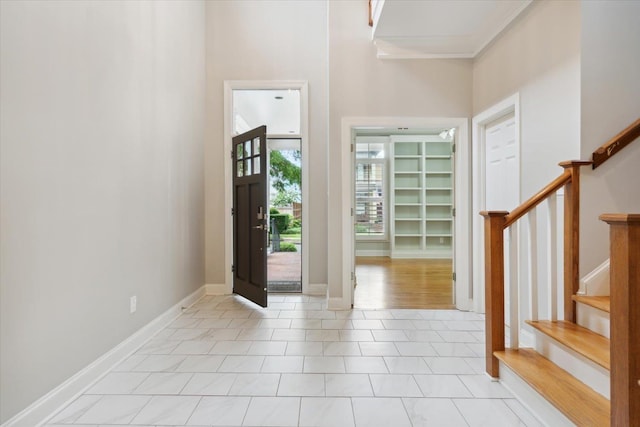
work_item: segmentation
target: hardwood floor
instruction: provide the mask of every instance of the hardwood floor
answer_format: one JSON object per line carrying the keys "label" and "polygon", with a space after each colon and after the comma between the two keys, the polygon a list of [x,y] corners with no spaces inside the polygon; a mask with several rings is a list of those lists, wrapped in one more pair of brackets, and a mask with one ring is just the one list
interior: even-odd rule
{"label": "hardwood floor", "polygon": [[386,257],[356,257],[356,272],[357,284],[354,297],[354,307],[361,309],[365,308],[374,309],[382,308],[407,309],[448,309],[455,308],[453,301],[452,263],[450,259],[393,259]]}

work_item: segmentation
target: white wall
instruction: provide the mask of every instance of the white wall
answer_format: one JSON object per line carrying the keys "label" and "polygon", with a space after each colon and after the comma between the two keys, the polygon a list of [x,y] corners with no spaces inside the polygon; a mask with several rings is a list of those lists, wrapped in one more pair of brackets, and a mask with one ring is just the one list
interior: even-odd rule
{"label": "white wall", "polygon": [[579,158],[580,130],[580,2],[538,1],[532,4],[512,25],[475,59],[473,71],[473,114],[477,115],[503,99],[519,91],[520,96],[521,138],[521,201],[526,200],[563,171],[556,163]]}
{"label": "white wall", "polygon": [[[0,197],[0,423],[5,421],[100,356],[204,283],[203,200],[204,78],[204,2],[0,2],[0,7]],[[138,312],[129,315],[129,296],[138,295]]]}
{"label": "white wall", "polygon": [[311,178],[309,184],[310,200],[309,213],[310,241],[303,244],[310,251],[309,280],[311,284],[326,284],[327,222],[327,189],[326,185],[327,149],[326,117],[327,113],[327,81],[326,2],[318,0],[300,2],[270,1],[207,1],[206,13],[207,31],[206,39],[207,59],[207,134],[205,150],[206,194],[206,281],[212,284],[224,284],[225,273],[230,267],[225,264],[224,217],[230,213],[224,210],[224,162],[229,160],[229,155],[224,150],[224,128],[223,81],[228,80],[306,80],[309,85],[309,173]]}
{"label": "white wall", "polygon": [[467,60],[409,60],[387,61],[377,59],[375,47],[371,40],[371,29],[367,24],[367,1],[329,1],[329,8],[329,156],[329,210],[328,235],[329,245],[328,266],[329,298],[342,298],[342,262],[344,255],[340,243],[342,239],[342,180],[352,178],[341,176],[341,122],[344,117],[384,116],[391,117],[471,117],[472,63]]}
{"label": "white wall", "polygon": [[[582,45],[581,67],[582,71],[581,130],[582,137],[581,148],[582,158],[589,158],[594,150],[640,117],[640,27],[637,20],[640,15],[640,3],[628,1],[585,1],[581,3],[582,21],[581,41]],[[601,213],[640,213],[640,194],[636,186],[640,179],[640,141],[636,141],[594,171],[583,168],[581,223],[581,276],[591,271],[609,256],[609,235],[608,226],[597,219]]]}

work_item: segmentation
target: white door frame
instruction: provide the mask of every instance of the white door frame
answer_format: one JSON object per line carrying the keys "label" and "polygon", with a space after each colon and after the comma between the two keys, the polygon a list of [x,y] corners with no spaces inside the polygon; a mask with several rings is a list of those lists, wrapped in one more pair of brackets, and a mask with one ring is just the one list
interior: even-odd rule
{"label": "white door frame", "polygon": [[456,209],[455,228],[456,273],[457,277],[454,290],[456,307],[461,310],[472,310],[472,301],[470,297],[472,291],[471,272],[470,207],[471,198],[470,189],[471,163],[469,141],[469,118],[387,117],[343,117],[341,127],[341,194],[342,242],[342,296],[341,301],[329,301],[333,308],[340,309],[351,307],[353,303],[352,290],[352,266],[355,252],[352,210],[355,206],[352,193],[354,166],[351,151],[353,129],[360,127],[401,127],[427,129],[432,128],[456,128],[457,144],[455,155],[456,168],[455,183],[455,205]]}
{"label": "white door frame", "polygon": [[[227,80],[224,84],[224,148],[223,155],[226,159],[224,163],[225,213],[225,288],[227,294],[231,294],[233,290],[233,279],[231,268],[233,261],[233,222],[231,214],[231,209],[233,205],[232,188],[232,165],[230,160],[233,132],[233,90],[282,90],[291,89],[300,91],[300,130],[302,165],[302,233],[301,237],[302,251],[302,293],[306,294],[312,292],[309,288],[309,208],[309,172],[308,145],[309,141],[308,116],[308,81],[249,81]],[[286,135],[289,139],[293,135]],[[267,134],[270,137],[278,136]]]}
{"label": "white door frame", "polygon": [[[472,145],[471,149],[473,161],[473,212],[472,216],[473,228],[473,246],[474,250],[473,261],[473,310],[481,313],[485,312],[484,281],[484,222],[479,213],[484,210],[486,205],[485,160],[486,143],[485,138],[485,131],[486,125],[508,114],[514,113],[516,146],[518,151],[518,159],[520,163],[520,114],[519,93],[515,93],[472,118]],[[520,200],[520,184],[518,184],[518,200]]]}

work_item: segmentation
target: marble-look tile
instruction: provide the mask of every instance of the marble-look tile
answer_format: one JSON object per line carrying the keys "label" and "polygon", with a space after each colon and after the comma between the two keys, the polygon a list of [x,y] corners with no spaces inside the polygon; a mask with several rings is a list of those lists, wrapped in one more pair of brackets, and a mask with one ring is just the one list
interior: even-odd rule
{"label": "marble-look tile", "polygon": [[305,356],[303,367],[303,372],[308,373],[345,373],[345,368],[343,356]]}
{"label": "marble-look tile", "polygon": [[278,396],[325,396],[325,382],[323,374],[282,374],[277,392]]}
{"label": "marble-look tile", "polygon": [[374,341],[373,334],[368,330],[339,330],[340,341],[370,342]]}
{"label": "marble-look tile", "polygon": [[287,355],[296,356],[294,355],[307,356],[319,356],[323,354],[323,349],[322,342],[289,342],[285,354]]}
{"label": "marble-look tile", "polygon": [[167,328],[171,329],[190,328],[197,328],[201,321],[203,320],[199,319],[190,317],[181,316],[172,322]]}
{"label": "marble-look tile", "polygon": [[182,390],[181,394],[186,395],[227,395],[238,374],[232,373],[196,373]]}
{"label": "marble-look tile", "polygon": [[515,413],[500,399],[454,399],[453,401],[467,422],[470,427],[511,427],[524,425]]}
{"label": "marble-look tile", "polygon": [[196,406],[200,400],[200,396],[154,396],[151,400],[135,417],[131,423],[136,424],[161,425],[183,425],[188,420]]}
{"label": "marble-look tile", "polygon": [[365,319],[364,314],[361,310],[354,309],[352,310],[338,311],[334,312],[336,313],[336,319],[358,319],[363,320]]}
{"label": "marble-look tile", "polygon": [[294,341],[306,341],[306,331],[303,329],[275,329],[272,334],[271,339],[275,341],[285,341],[289,342]]}
{"label": "marble-look tile", "polygon": [[104,396],[81,416],[77,419],[76,423],[85,424],[126,424],[130,423],[138,412],[150,401],[151,397],[147,396],[117,395],[111,396]]}
{"label": "marble-look tile", "polygon": [[280,310],[295,310],[296,306],[294,302],[288,302],[290,303],[284,302],[274,302],[270,304],[270,308]]}
{"label": "marble-look tile", "polygon": [[389,372],[383,358],[380,356],[364,356],[360,357],[346,357],[344,358],[346,373],[387,373]]}
{"label": "marble-look tile", "polygon": [[228,327],[230,329],[239,329],[243,330],[250,329],[256,329],[260,325],[261,321],[260,319],[250,318],[243,319],[232,319]]}
{"label": "marble-look tile", "polygon": [[306,336],[306,341],[339,341],[339,334],[338,330],[325,330],[319,329],[321,330],[308,330]]}
{"label": "marble-look tile", "polygon": [[496,381],[486,375],[459,375],[460,379],[476,398],[513,398],[513,395],[498,381]]}
{"label": "marble-look tile", "polygon": [[287,342],[277,341],[258,341],[252,343],[247,353],[249,355],[284,355],[287,347]]}
{"label": "marble-look tile", "polygon": [[221,365],[218,369],[219,372],[232,372],[255,373],[260,372],[265,356],[227,356]]}
{"label": "marble-look tile", "polygon": [[419,310],[405,309],[394,309],[390,310],[392,314],[394,319],[403,320],[411,320],[416,319],[421,320],[422,318]]}
{"label": "marble-look tile", "polygon": [[322,329],[322,319],[311,319],[301,318],[299,319],[292,319],[290,329],[304,329],[308,330],[315,329]]}
{"label": "marble-look tile", "polygon": [[363,312],[365,319],[371,320],[382,319],[394,319],[394,317],[391,311],[385,310],[364,310]]}
{"label": "marble-look tile", "polygon": [[96,394],[100,395],[107,394],[131,394],[135,388],[139,386],[149,375],[148,373],[113,372],[106,375],[87,391],[84,393],[89,394]]}
{"label": "marble-look tile", "polygon": [[415,328],[415,327],[411,320],[386,319],[381,321],[386,330],[411,330]]}
{"label": "marble-look tile", "polygon": [[371,382],[375,396],[390,397],[422,397],[422,394],[417,384],[412,375],[398,374],[371,374],[370,377]]}
{"label": "marble-look tile", "polygon": [[447,322],[447,326],[449,330],[454,331],[484,331],[484,324],[480,322],[471,320],[453,320]]}
{"label": "marble-look tile", "polygon": [[281,311],[279,310],[275,310],[268,308],[270,309],[263,309],[261,310],[257,309],[251,314],[250,318],[267,319],[278,319]]}
{"label": "marble-look tile", "polygon": [[210,354],[223,355],[245,355],[249,349],[252,343],[251,341],[218,341],[214,346],[210,352]]}
{"label": "marble-look tile", "polygon": [[467,344],[463,343],[431,343],[431,344],[437,353],[436,355],[440,356],[451,357],[472,357],[477,356],[475,352],[470,349]]}
{"label": "marble-look tile", "polygon": [[200,319],[199,328],[216,329],[224,329],[228,327],[232,319]]}
{"label": "marble-look tile", "polygon": [[276,396],[280,379],[280,374],[238,374],[227,395],[246,396]]}
{"label": "marble-look tile", "polygon": [[467,358],[462,358],[473,370],[475,374],[484,374],[486,371],[486,367],[485,358],[483,357],[465,357]]}
{"label": "marble-look tile", "polygon": [[347,398],[315,397],[303,397],[301,404],[299,422],[298,426],[305,427],[353,427],[355,426],[351,400]]}
{"label": "marble-look tile", "polygon": [[292,323],[291,319],[265,319],[260,321],[258,328],[271,329],[286,329],[290,328]]}
{"label": "marble-look tile", "polygon": [[[219,317],[221,318],[240,319],[245,318],[245,319],[249,318],[251,314],[251,310],[227,310]],[[277,307],[272,307],[275,308]]]}
{"label": "marble-look tile", "polygon": [[242,329],[240,333],[236,339],[242,341],[267,341],[272,339],[273,329]]}
{"label": "marble-look tile", "polygon": [[425,361],[421,357],[399,356],[401,357],[387,356],[384,359],[390,373],[395,374],[428,374],[432,373]]}
{"label": "marble-look tile", "polygon": [[149,356],[145,355],[139,354],[135,354],[130,356],[116,366],[111,370],[114,372],[126,372],[131,371],[139,364]]}
{"label": "marble-look tile", "polygon": [[189,373],[152,373],[137,387],[133,393],[138,394],[156,395],[169,394],[178,395],[191,378],[193,374]]}
{"label": "marble-look tile", "polygon": [[156,354],[170,354],[177,346],[180,342],[163,339],[152,339],[142,346],[136,353],[144,355],[145,354],[149,355]]}
{"label": "marble-look tile", "polygon": [[303,369],[303,364],[304,356],[266,356],[261,371],[267,373],[269,372],[274,373],[301,373]]}
{"label": "marble-look tile", "polygon": [[242,329],[210,329],[205,338],[216,341],[231,341],[236,340]]}
{"label": "marble-look tile", "polygon": [[421,342],[397,342],[395,344],[397,348],[399,353],[403,356],[436,356],[437,354],[433,347],[431,343]]}
{"label": "marble-look tile", "polygon": [[352,320],[353,328],[356,329],[365,329],[369,330],[376,329],[385,329],[381,321],[382,320],[362,320],[354,319]]}
{"label": "marble-look tile", "polygon": [[399,355],[397,348],[394,343],[388,342],[360,342],[359,345],[363,356],[395,356]]}
{"label": "marble-look tile", "polygon": [[207,335],[209,331],[208,329],[188,328],[181,328],[179,329],[175,329],[173,334],[168,338],[171,340],[195,340],[204,339]]}
{"label": "marble-look tile", "polygon": [[323,320],[328,319],[336,319],[336,317],[335,312],[331,311],[306,311],[305,314],[305,318],[310,319],[319,319]]}
{"label": "marble-look tile", "polygon": [[337,319],[335,320],[322,320],[321,325],[322,329],[350,330],[354,328],[352,325],[351,320],[347,319]]}
{"label": "marble-look tile", "polygon": [[174,372],[182,362],[186,359],[186,355],[150,355],[135,367],[132,371],[139,372]]}
{"label": "marble-look tile", "polygon": [[237,426],[241,425],[250,402],[250,397],[203,397],[187,422],[186,425],[211,426]]}
{"label": "marble-look tile", "polygon": [[444,342],[443,338],[439,335],[437,331],[425,330],[421,330],[415,329],[417,330],[406,330],[404,331],[409,341],[416,342]]}
{"label": "marble-look tile", "polygon": [[175,371],[178,372],[216,372],[222,363],[226,356],[216,355],[188,355],[178,366]]}
{"label": "marble-look tile", "polygon": [[453,343],[456,342],[473,343],[477,343],[476,339],[473,335],[468,332],[464,331],[438,331],[438,334],[442,337],[445,342],[449,342]]}
{"label": "marble-look tile", "polygon": [[357,356],[361,355],[360,348],[357,342],[323,342],[323,354],[326,356]]}
{"label": "marble-look tile", "polygon": [[470,392],[456,375],[414,375],[414,378],[425,397],[443,397],[447,398],[466,397],[473,397]]}
{"label": "marble-look tile", "polygon": [[369,377],[367,374],[325,374],[325,382],[326,396],[355,397],[365,397],[374,395]]}
{"label": "marble-look tile", "polygon": [[297,426],[299,417],[300,401],[300,397],[253,397],[251,401],[243,422],[244,426],[276,426],[280,427]]}
{"label": "marble-look tile", "polygon": [[[290,319],[294,321],[297,319],[305,319],[306,317],[306,313],[305,311],[291,310],[281,310],[279,315],[278,318],[283,319]],[[292,329],[294,323],[292,321]]]}
{"label": "marble-look tile", "polygon": [[463,358],[445,357],[425,357],[424,359],[434,374],[467,374],[471,375],[476,373],[473,369]]}
{"label": "marble-look tile", "polygon": [[102,399],[102,396],[94,395],[82,395],[51,418],[50,423],[55,424],[68,424],[75,423],[77,419],[83,415],[95,405],[98,401]]}
{"label": "marble-look tile", "polygon": [[186,340],[188,341],[183,341],[173,350],[172,354],[182,354],[189,355],[208,354],[213,347],[216,342],[208,340]]}
{"label": "marble-look tile", "polygon": [[466,427],[468,426],[464,418],[450,399],[436,398],[404,398],[403,401],[408,414],[414,426],[452,427]]}
{"label": "marble-look tile", "polygon": [[394,342],[398,341],[399,342],[408,341],[408,337],[403,330],[373,330],[372,333],[376,342]]}
{"label": "marble-look tile", "polygon": [[398,427],[411,427],[411,422],[400,398],[353,398],[352,401],[356,426],[377,427],[387,427],[391,426]]}

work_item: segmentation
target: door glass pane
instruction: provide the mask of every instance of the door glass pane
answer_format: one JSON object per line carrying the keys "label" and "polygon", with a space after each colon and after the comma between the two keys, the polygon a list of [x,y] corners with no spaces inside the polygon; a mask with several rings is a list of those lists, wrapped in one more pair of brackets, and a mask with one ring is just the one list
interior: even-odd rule
{"label": "door glass pane", "polygon": [[246,160],[246,165],[245,176],[250,176],[252,173],[251,162],[251,158],[250,158]]}
{"label": "door glass pane", "polygon": [[244,162],[243,160],[239,160],[238,162],[237,160],[237,175],[238,177],[242,177],[244,174]]}
{"label": "door glass pane", "polygon": [[253,170],[254,174],[260,174],[260,156],[258,156],[253,158]]}
{"label": "door glass pane", "polygon": [[243,148],[243,144],[238,144],[237,147],[237,159],[242,159],[244,156]]}
{"label": "door glass pane", "polygon": [[253,141],[253,155],[259,155],[260,153],[260,140],[259,138],[255,138]]}
{"label": "door glass pane", "polygon": [[244,156],[247,157],[251,156],[251,140],[244,142],[245,145]]}

